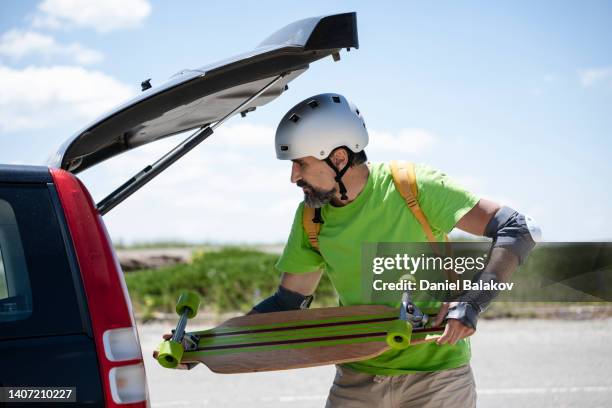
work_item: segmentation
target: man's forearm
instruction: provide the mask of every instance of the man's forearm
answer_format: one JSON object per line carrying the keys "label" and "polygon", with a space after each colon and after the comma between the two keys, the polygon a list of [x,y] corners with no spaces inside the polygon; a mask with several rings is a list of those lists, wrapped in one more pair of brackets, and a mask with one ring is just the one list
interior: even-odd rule
{"label": "man's forearm", "polygon": [[309,307],[313,297],[312,295],[305,296],[297,292],[292,291],[282,286],[279,286],[276,292],[272,295],[253,307],[252,312],[261,313],[265,313],[283,311],[305,309]]}
{"label": "man's forearm", "polygon": [[[485,227],[485,236],[493,238],[493,245],[489,255],[489,261],[484,270],[473,278],[475,282],[490,283],[507,282],[512,274],[527,258],[529,253],[535,245],[537,237],[533,237],[531,232],[535,229],[527,223],[528,218],[508,207],[501,207]],[[460,295],[455,305],[449,311],[447,318],[456,319],[475,330],[479,314],[484,311],[498,294],[496,290],[473,290]]]}
{"label": "man's forearm", "polygon": [[[493,247],[490,252],[489,261],[484,270],[475,276],[474,281],[476,282],[480,281],[484,283],[503,282],[508,282],[512,274],[518,267],[519,263],[517,256],[508,249],[501,247]],[[494,298],[498,295],[498,291],[494,290],[481,290],[477,291],[468,291],[457,300],[463,302],[467,302],[475,306],[478,313],[484,312]]]}
{"label": "man's forearm", "polygon": [[249,314],[304,309],[309,307],[313,297],[312,295],[316,288],[321,278],[321,271],[302,273],[303,274],[285,273],[282,274],[280,284],[276,292],[272,295],[253,307]]}

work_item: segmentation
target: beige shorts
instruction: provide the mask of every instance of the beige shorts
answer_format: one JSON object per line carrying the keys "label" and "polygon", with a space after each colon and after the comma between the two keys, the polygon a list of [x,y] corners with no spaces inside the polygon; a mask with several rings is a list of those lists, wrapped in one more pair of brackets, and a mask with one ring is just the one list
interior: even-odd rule
{"label": "beige shorts", "polygon": [[440,371],[391,376],[367,374],[336,365],[337,372],[326,403],[326,408],[359,408],[363,407],[400,408],[410,408],[414,407],[425,408],[457,407],[466,408],[476,407],[476,394],[474,377],[469,364],[462,367]]}

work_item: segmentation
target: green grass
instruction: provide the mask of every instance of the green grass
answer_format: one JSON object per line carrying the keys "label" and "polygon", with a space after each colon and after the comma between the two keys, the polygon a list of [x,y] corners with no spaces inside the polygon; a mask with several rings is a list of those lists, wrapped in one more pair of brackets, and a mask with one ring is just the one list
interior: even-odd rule
{"label": "green grass", "polygon": [[[190,263],[153,270],[144,270],[127,273],[125,277],[129,292],[136,311],[142,314],[145,320],[154,311],[173,312],[178,295],[184,291],[194,291],[200,294],[202,298],[201,309],[217,312],[239,311],[246,312],[255,304],[275,291],[278,285],[280,273],[273,267],[279,256],[252,250],[232,247],[228,247],[217,251],[195,253]],[[324,275],[316,292],[314,307],[333,306],[337,302],[335,293],[328,279]]]}
{"label": "green grass", "polygon": [[[155,249],[178,248],[190,248],[213,249],[228,247],[228,245],[216,242],[208,241],[197,242],[193,241],[173,240],[138,241],[130,243],[126,243],[121,239],[112,239],[114,249],[119,250],[144,249]],[[246,242],[242,243],[231,244],[231,247],[240,247],[251,248],[255,245]],[[262,246],[284,246],[284,242],[279,242],[277,243],[260,244]]]}
{"label": "green grass", "polygon": [[210,244],[203,243],[199,243],[175,240],[155,241],[148,241],[136,242],[129,244],[124,243],[121,239],[113,240],[113,245],[115,249],[148,249],[171,248],[182,248],[201,247],[210,246]]}

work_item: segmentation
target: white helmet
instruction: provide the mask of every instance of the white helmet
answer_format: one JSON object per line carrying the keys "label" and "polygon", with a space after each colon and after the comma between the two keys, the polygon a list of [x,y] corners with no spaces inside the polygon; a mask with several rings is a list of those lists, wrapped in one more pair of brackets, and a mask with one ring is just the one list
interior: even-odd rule
{"label": "white helmet", "polygon": [[345,146],[355,153],[362,151],[368,143],[368,133],[362,115],[355,105],[348,101],[343,95],[327,93],[313,96],[299,103],[287,112],[279,124],[276,132],[275,143],[277,158],[283,160],[292,160],[308,156],[312,156],[320,160],[325,159],[336,147]]}
{"label": "white helmet", "polygon": [[353,153],[360,153],[368,143],[368,135],[364,120],[359,110],[342,95],[326,93],[307,98],[288,111],[280,122],[276,132],[275,143],[277,158],[283,160],[291,160],[311,156],[324,161],[337,173],[335,179],[338,184],[342,200],[348,200],[347,190],[342,180],[343,176],[349,168],[352,161],[351,157],[343,169],[338,169],[328,157],[333,150],[344,145]]}

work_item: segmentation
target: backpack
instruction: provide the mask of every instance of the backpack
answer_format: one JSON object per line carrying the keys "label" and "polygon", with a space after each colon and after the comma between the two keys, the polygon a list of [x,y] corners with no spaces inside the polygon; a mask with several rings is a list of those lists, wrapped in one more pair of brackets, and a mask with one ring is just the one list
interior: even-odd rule
{"label": "backpack", "polygon": [[[421,225],[435,253],[440,254],[437,248],[438,241],[434,237],[432,230],[425,214],[419,204],[417,199],[418,195],[418,187],[416,181],[415,167],[413,162],[391,161],[390,164],[392,176],[396,189],[404,199],[408,207]],[[318,236],[323,222],[320,213],[320,208],[315,209],[304,205],[303,218],[303,226],[312,248],[319,252],[319,247]],[[448,252],[448,238],[445,234],[446,248],[446,252]]]}

